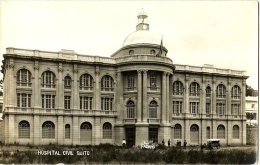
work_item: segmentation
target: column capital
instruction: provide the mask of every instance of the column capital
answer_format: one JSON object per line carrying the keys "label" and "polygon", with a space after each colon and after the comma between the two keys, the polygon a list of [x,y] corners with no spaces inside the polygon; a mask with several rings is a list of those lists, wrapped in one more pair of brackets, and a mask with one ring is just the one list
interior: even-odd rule
{"label": "column capital", "polygon": [[143,72],[143,74],[147,74],[148,70],[142,70]]}
{"label": "column capital", "polygon": [[142,74],[142,70],[137,70],[138,75],[139,74]]}
{"label": "column capital", "polygon": [[62,72],[63,70],[63,68],[62,63],[59,63],[58,68],[58,72]]}

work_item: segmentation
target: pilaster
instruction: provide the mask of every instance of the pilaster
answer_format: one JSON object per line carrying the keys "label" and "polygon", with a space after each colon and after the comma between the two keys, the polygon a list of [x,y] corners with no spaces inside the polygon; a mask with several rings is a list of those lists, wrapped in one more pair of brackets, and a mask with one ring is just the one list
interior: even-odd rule
{"label": "pilaster", "polygon": [[185,89],[184,104],[184,111],[183,111],[185,115],[185,118],[189,112],[189,82],[190,78],[189,75],[185,75]]}
{"label": "pilaster", "polygon": [[79,100],[78,102],[79,98],[79,92],[78,88],[79,90],[78,81],[78,69],[77,64],[74,64],[73,67],[73,108],[75,109],[79,109]]}
{"label": "pilaster", "polygon": [[148,115],[148,111],[147,107],[148,103],[147,98],[147,70],[143,70],[143,110],[142,108],[143,112],[143,116],[142,114],[143,118],[142,121],[146,123],[147,121]]}
{"label": "pilaster", "polygon": [[116,75],[116,89],[115,96],[116,110],[118,115],[117,116],[117,123],[122,123],[123,119],[124,121],[124,117],[125,107],[123,105],[123,77],[121,72],[117,72]]}
{"label": "pilaster", "polygon": [[33,118],[33,136],[32,134],[33,138],[33,144],[37,146],[38,145],[40,144],[40,135],[41,135],[39,127],[40,128],[41,128],[40,124],[40,120],[39,115],[34,115]]}
{"label": "pilaster", "polygon": [[58,66],[58,78],[59,76],[58,81],[58,109],[63,109],[64,107],[64,91],[63,78],[63,74],[62,76],[63,70],[62,63],[59,63]]}
{"label": "pilaster", "polygon": [[64,133],[65,135],[64,130],[65,125],[64,124],[64,120],[63,116],[59,115],[58,118],[57,122],[58,121],[57,127],[58,131],[57,129],[58,135],[57,133],[58,143],[59,145],[63,145],[64,143],[64,135],[65,137]]}
{"label": "pilaster", "polygon": [[137,99],[138,97],[137,104],[137,122],[141,122],[141,117],[142,113],[141,115],[142,109],[142,71],[140,70],[136,71],[138,72],[138,83],[137,88],[138,94]]}
{"label": "pilaster", "polygon": [[166,114],[167,116],[166,107],[167,109],[166,100],[167,102],[166,97],[167,93],[166,92],[166,85],[167,87],[166,81],[167,73],[165,72],[163,72],[162,77],[162,94],[161,99],[162,97],[161,102],[162,116],[161,120],[162,118],[162,123],[166,123],[167,122],[166,119],[167,121]]}
{"label": "pilaster", "polygon": [[35,98],[31,100],[34,100],[34,107],[37,108],[41,108],[40,99],[39,97],[41,96],[40,91],[41,85],[40,87],[39,78],[39,63],[40,62],[36,61],[34,63],[34,82],[32,83],[33,85],[33,98]]}
{"label": "pilaster", "polygon": [[94,110],[101,110],[100,103],[101,105],[100,98],[100,70],[99,66],[95,66],[95,77],[94,90],[93,88],[94,92],[94,104],[93,106]]}
{"label": "pilaster", "polygon": [[73,116],[72,121],[72,129],[73,127],[72,132],[72,137],[73,145],[78,145],[79,143],[80,137],[79,126],[80,128],[78,116]]}

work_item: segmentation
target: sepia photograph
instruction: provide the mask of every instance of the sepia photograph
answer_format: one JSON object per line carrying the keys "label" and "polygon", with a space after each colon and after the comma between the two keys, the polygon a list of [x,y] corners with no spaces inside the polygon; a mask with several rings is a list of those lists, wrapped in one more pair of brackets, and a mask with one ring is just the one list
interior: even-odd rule
{"label": "sepia photograph", "polygon": [[257,0],[236,0],[224,1],[220,0],[170,1],[148,0],[135,1],[59,0],[20,0],[0,0],[0,63],[1,67],[0,80],[0,164],[169,164],[259,164],[259,115],[259,5]]}

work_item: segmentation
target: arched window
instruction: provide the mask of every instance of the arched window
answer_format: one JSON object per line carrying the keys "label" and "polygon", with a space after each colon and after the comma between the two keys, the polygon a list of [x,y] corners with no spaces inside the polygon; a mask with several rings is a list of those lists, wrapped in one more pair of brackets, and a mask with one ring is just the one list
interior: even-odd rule
{"label": "arched window", "polygon": [[226,96],[226,88],[223,84],[219,84],[217,87],[216,93],[216,97],[219,98],[225,98]]}
{"label": "arched window", "polygon": [[174,127],[174,139],[181,139],[182,137],[182,128],[180,124],[176,124]]}
{"label": "arched window", "polygon": [[101,90],[104,91],[113,91],[114,87],[113,86],[114,82],[112,77],[108,75],[106,75],[102,77],[101,82]]}
{"label": "arched window", "polygon": [[28,121],[23,120],[23,122],[22,120],[19,124],[19,129],[18,134],[19,138],[30,138],[30,125]]}
{"label": "arched window", "polygon": [[104,123],[103,126],[103,139],[112,139],[112,125],[109,123]]}
{"label": "arched window", "polygon": [[92,90],[93,88],[93,79],[91,75],[87,74],[84,74],[80,76],[80,90]]}
{"label": "arched window", "polygon": [[217,128],[217,138],[220,139],[225,139],[225,127],[223,125],[219,125]]}
{"label": "arched window", "polygon": [[16,77],[17,81],[17,86],[22,86],[31,87],[31,74],[29,70],[25,69],[20,69],[17,73],[17,79]]}
{"label": "arched window", "polygon": [[71,89],[71,77],[70,76],[66,76],[64,79],[64,89]]}
{"label": "arched window", "polygon": [[232,99],[240,99],[241,95],[241,90],[239,86],[237,85],[236,85],[232,87],[232,92],[231,94],[232,96],[231,95]]}
{"label": "arched window", "polygon": [[233,128],[233,139],[239,139],[239,126],[238,125],[234,125]]}
{"label": "arched window", "polygon": [[55,137],[55,127],[54,123],[50,121],[47,121],[43,123],[42,126],[42,138],[54,139]]}
{"label": "arched window", "polygon": [[196,82],[192,82],[190,86],[190,96],[199,96],[200,92],[200,88],[198,83]]}
{"label": "arched window", "polygon": [[82,142],[86,142],[91,143],[92,137],[92,126],[89,122],[85,122],[81,124],[80,129],[80,138]]}
{"label": "arched window", "polygon": [[183,88],[184,90],[182,82],[178,81],[175,81],[173,84],[173,95],[183,95]]}
{"label": "arched window", "polygon": [[130,118],[135,118],[135,107],[134,102],[130,100],[131,101],[128,101],[126,106],[127,108],[127,116],[125,117]]}
{"label": "arched window", "polygon": [[193,124],[190,128],[190,139],[191,143],[196,144],[200,143],[199,142],[199,127],[195,124]]}
{"label": "arched window", "polygon": [[150,49],[150,54],[155,55],[155,50],[153,48],[151,51]]}
{"label": "arched window", "polygon": [[41,79],[42,77],[42,87],[47,88],[55,88],[55,74],[53,72],[49,71],[44,71],[46,72],[43,72]]}
{"label": "arched window", "polygon": [[153,101],[150,102],[149,107],[149,118],[157,118],[157,102],[153,100]]}
{"label": "arched window", "polygon": [[65,127],[65,139],[70,139],[70,124],[66,124]]}
{"label": "arched window", "polygon": [[206,97],[211,97],[211,88],[208,86],[207,85],[206,92]]}

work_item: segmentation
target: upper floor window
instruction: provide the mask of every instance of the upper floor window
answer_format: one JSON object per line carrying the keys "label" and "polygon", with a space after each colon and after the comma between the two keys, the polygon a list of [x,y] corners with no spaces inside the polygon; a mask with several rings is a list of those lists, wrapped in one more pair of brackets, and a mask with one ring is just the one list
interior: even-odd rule
{"label": "upper floor window", "polygon": [[134,75],[127,75],[127,90],[134,90],[135,86],[135,80],[134,82],[135,78],[134,80]]}
{"label": "upper floor window", "polygon": [[149,118],[157,118],[157,102],[153,100],[153,101],[150,102],[149,107]]}
{"label": "upper floor window", "polygon": [[93,88],[93,77],[92,79],[91,75],[87,74],[84,74],[80,76],[80,90],[92,90]]}
{"label": "upper floor window", "polygon": [[219,98],[225,98],[226,96],[226,88],[223,84],[219,84],[217,87],[216,93],[216,97]]}
{"label": "upper floor window", "polygon": [[178,81],[175,81],[173,84],[173,95],[183,95],[183,88],[184,90],[182,82]]}
{"label": "upper floor window", "polygon": [[29,70],[25,69],[20,69],[17,73],[17,86],[25,86],[30,87],[31,85],[31,74]]}
{"label": "upper floor window", "polygon": [[231,111],[232,115],[239,115],[240,111],[240,104],[236,103],[232,103],[231,106]]}
{"label": "upper floor window", "polygon": [[55,88],[55,76],[53,72],[49,71],[45,71],[44,73],[43,71],[42,78],[42,87],[49,88]]}
{"label": "upper floor window", "polygon": [[211,88],[208,86],[206,89],[206,97],[211,97]]}
{"label": "upper floor window", "polygon": [[236,85],[232,87],[232,91],[231,95],[232,99],[240,99],[241,95],[241,91],[239,86],[237,85]]}
{"label": "upper floor window", "polygon": [[80,109],[83,110],[92,110],[92,97],[84,96],[80,96]]}
{"label": "upper floor window", "polygon": [[224,115],[225,113],[225,103],[216,103],[216,111],[217,115]]}
{"label": "upper floor window", "polygon": [[134,50],[129,50],[129,55],[133,55],[134,54]]}
{"label": "upper floor window", "polygon": [[21,93],[17,93],[17,107],[26,108],[27,107],[31,107],[31,94]]}
{"label": "upper floor window", "polygon": [[211,113],[211,103],[206,103],[206,115],[212,114]]}
{"label": "upper floor window", "polygon": [[108,110],[112,111],[113,109],[113,98],[109,98],[103,97],[101,99],[101,110]]}
{"label": "upper floor window", "polygon": [[55,107],[55,95],[42,95],[42,108],[50,109],[54,109]]}
{"label": "upper floor window", "polygon": [[199,102],[190,102],[190,113],[193,114],[198,114],[199,106]]}
{"label": "upper floor window", "polygon": [[71,89],[71,77],[70,76],[66,76],[64,79],[64,89]]}
{"label": "upper floor window", "polygon": [[174,114],[178,114],[182,113],[182,101],[173,101],[173,112]]}
{"label": "upper floor window", "polygon": [[135,105],[133,101],[129,100],[127,103],[126,107],[127,109],[127,113],[126,117],[129,118],[134,118],[135,116]]}
{"label": "upper floor window", "polygon": [[156,73],[151,73],[150,76],[150,89],[152,90],[156,90],[157,88],[157,77]]}
{"label": "upper floor window", "polygon": [[101,90],[104,91],[113,91],[114,89],[113,85],[114,87],[114,82],[112,77],[108,75],[106,75],[102,77],[101,82]]}
{"label": "upper floor window", "polygon": [[190,96],[199,96],[200,92],[200,88],[198,83],[196,82],[192,82],[190,86]]}
{"label": "upper floor window", "polygon": [[64,96],[64,108],[65,110],[69,110],[71,107],[71,96]]}

